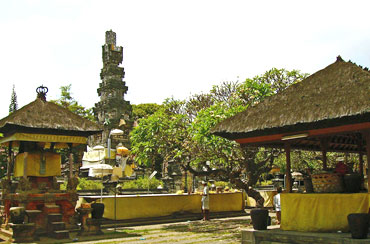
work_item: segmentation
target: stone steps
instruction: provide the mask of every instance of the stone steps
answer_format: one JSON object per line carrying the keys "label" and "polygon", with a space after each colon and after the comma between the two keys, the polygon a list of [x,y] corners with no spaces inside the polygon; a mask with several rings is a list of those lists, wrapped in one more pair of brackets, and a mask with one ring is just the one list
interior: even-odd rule
{"label": "stone steps", "polygon": [[[48,209],[53,209],[52,213],[49,213],[47,216],[48,223],[47,230],[48,236],[57,239],[68,239],[69,237],[69,230],[66,230],[66,226],[64,222],[62,220],[63,216],[60,212],[60,207],[56,205],[55,206],[49,205],[51,207]],[[58,207],[58,213],[54,212],[54,208]]]}

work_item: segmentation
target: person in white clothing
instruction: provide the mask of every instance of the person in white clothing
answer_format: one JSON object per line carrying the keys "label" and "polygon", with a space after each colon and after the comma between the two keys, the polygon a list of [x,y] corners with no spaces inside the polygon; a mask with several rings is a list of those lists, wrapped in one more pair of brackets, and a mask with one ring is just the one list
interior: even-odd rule
{"label": "person in white clothing", "polygon": [[276,213],[277,224],[279,225],[281,221],[281,213],[280,196],[281,191],[282,193],[282,188],[280,187],[277,188],[277,193],[273,198],[273,202]]}
{"label": "person in white clothing", "polygon": [[203,217],[203,221],[209,220],[209,189],[207,183],[208,182],[202,181],[203,189],[202,198],[201,203],[202,201],[202,209]]}

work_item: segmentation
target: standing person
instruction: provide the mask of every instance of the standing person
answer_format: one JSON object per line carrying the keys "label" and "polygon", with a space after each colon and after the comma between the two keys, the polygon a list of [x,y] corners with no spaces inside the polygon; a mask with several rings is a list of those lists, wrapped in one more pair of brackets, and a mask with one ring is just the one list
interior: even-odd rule
{"label": "standing person", "polygon": [[202,198],[201,203],[202,201],[202,209],[203,217],[203,221],[209,220],[209,189],[206,181],[202,181],[203,189]]}
{"label": "standing person", "polygon": [[277,223],[279,225],[281,221],[281,213],[280,196],[281,191],[282,193],[282,189],[281,187],[277,187],[277,193],[273,198],[273,202],[276,213]]}

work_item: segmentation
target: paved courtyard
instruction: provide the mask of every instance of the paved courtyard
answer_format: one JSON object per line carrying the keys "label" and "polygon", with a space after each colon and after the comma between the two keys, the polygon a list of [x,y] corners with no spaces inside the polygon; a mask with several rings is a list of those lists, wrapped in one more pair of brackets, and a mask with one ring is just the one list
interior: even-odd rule
{"label": "paved courtyard", "polygon": [[131,244],[180,243],[184,244],[197,243],[226,243],[230,244],[235,243],[241,243],[241,230],[243,229],[252,228],[250,224],[250,216],[243,216],[239,217],[234,217],[213,219],[210,221],[202,221],[201,220],[162,224],[136,226],[117,228],[115,233],[114,229],[104,229],[104,235],[96,236],[79,237],[74,233],[70,233],[70,240],[53,240],[45,238],[40,238],[42,239],[36,243],[76,243],[93,244],[97,243],[106,244],[110,244],[127,243]]}
{"label": "paved courtyard", "polygon": [[[117,230],[118,233],[126,235],[118,238],[108,240],[87,242],[88,243],[104,243],[108,244],[125,243],[171,243],[188,243],[186,244],[195,243],[241,243],[241,230],[250,227],[250,220],[249,216],[243,216],[243,217],[216,219],[209,221],[190,221],[177,223],[131,227],[122,228]],[[106,233],[113,231],[108,229]]]}

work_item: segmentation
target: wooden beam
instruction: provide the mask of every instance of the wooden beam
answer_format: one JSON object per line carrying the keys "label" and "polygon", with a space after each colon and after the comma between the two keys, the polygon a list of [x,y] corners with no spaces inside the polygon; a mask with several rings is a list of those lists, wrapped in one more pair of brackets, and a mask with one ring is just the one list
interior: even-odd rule
{"label": "wooden beam", "polygon": [[285,186],[286,192],[291,193],[292,191],[292,183],[291,166],[290,149],[290,143],[286,142],[288,143],[285,143],[286,161],[286,169]]}
{"label": "wooden beam", "polygon": [[247,137],[245,138],[235,139],[235,141],[241,144],[259,143],[263,142],[267,142],[280,141],[283,136],[285,136],[295,134],[299,134],[308,133],[308,137],[317,136],[329,135],[335,134],[339,134],[345,132],[352,132],[356,131],[358,132],[364,130],[369,130],[370,128],[370,122],[363,122],[365,123],[352,124],[348,125],[338,126],[320,129],[316,129],[307,131],[296,131],[291,133],[277,134],[261,136]]}

